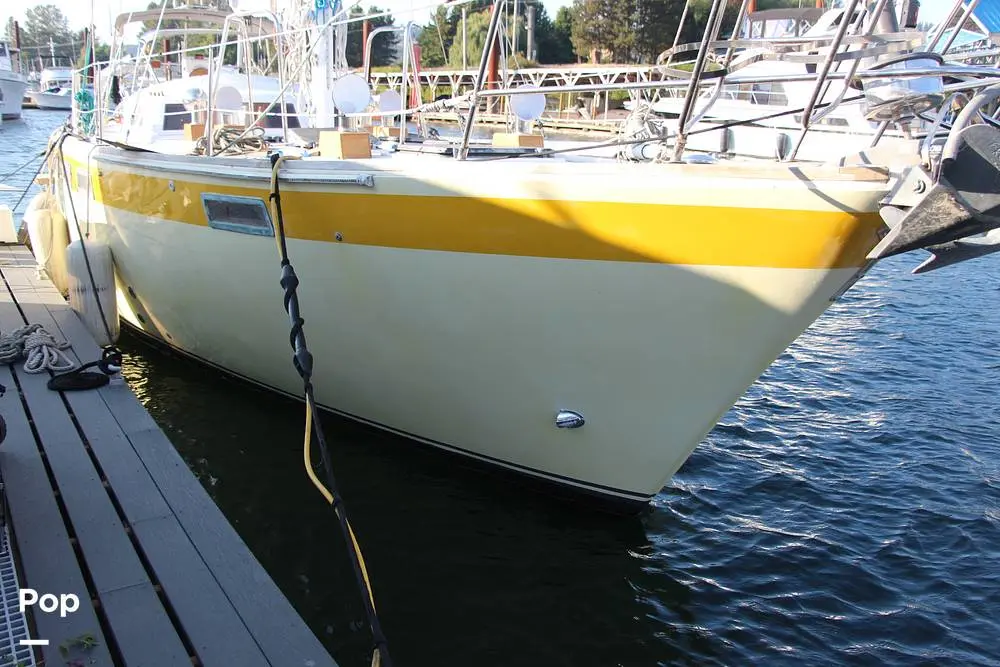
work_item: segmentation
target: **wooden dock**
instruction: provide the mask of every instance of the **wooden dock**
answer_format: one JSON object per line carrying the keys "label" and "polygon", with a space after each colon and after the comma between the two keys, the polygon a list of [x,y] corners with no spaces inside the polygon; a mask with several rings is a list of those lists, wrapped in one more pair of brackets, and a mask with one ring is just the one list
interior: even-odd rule
{"label": "wooden dock", "polygon": [[[39,655],[46,667],[67,665],[168,667],[185,666],[332,666],[336,664],[222,514],[157,425],[124,383],[115,383],[96,390],[59,393],[45,387],[50,376],[24,373],[23,362],[0,367],[0,382],[8,390],[0,400],[0,413],[7,422],[8,434],[0,449],[0,466],[22,586],[51,594],[76,594],[80,600],[79,610],[66,616],[33,610],[29,620],[32,638],[50,640]],[[32,254],[22,246],[0,246],[0,331],[8,332],[27,323],[40,323],[50,334],[73,344],[69,354],[84,363],[99,358],[100,348],[52,284],[37,275]]]}

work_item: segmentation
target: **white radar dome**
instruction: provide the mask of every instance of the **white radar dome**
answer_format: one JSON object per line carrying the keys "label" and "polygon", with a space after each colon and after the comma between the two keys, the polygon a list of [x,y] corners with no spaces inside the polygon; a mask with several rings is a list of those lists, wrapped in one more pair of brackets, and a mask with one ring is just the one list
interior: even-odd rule
{"label": "white radar dome", "polygon": [[340,112],[347,114],[362,112],[371,102],[371,93],[367,82],[363,77],[356,74],[347,74],[333,83],[332,94],[334,103]]}

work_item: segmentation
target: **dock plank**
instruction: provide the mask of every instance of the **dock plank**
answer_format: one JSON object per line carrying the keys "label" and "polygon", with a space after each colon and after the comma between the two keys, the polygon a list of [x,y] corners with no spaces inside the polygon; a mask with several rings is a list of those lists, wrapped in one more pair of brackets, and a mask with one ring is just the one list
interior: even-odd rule
{"label": "dock plank", "polygon": [[[116,493],[121,493],[110,472],[118,465],[123,478],[131,473],[133,490],[123,483],[124,495],[118,500],[171,604],[205,665],[332,665],[336,664],[243,542],[137,398],[125,385],[110,385],[95,391],[65,393],[77,415],[88,415],[80,424]],[[30,254],[24,249],[7,249],[8,262],[18,265],[13,280],[26,292],[35,291],[30,299],[45,307],[53,328],[73,343],[73,349],[83,362],[98,358],[100,350],[82,323],[50,283],[37,277]],[[171,514],[163,514],[160,501],[150,502],[150,495],[159,496]],[[133,481],[140,466],[148,482]],[[46,314],[32,311],[34,316],[45,320]],[[105,447],[105,441],[117,443],[115,447]]]}
{"label": "dock plank", "polygon": [[[65,393],[81,426],[149,563],[196,650],[203,665],[268,665],[263,653],[177,521],[128,439],[121,430],[107,406],[95,391]],[[148,605],[140,605],[135,587],[129,587],[126,595],[113,590],[108,600],[101,596],[110,613],[118,613],[126,623],[115,623],[116,634],[120,630],[130,647],[138,651],[151,640],[142,633],[135,635],[129,622],[135,614],[145,612]],[[64,332],[57,326],[45,304],[31,303],[23,299],[22,307],[28,320],[39,323],[56,336]],[[167,551],[160,535],[167,532],[176,540]],[[153,519],[160,528],[159,533],[145,526]],[[69,308],[59,303],[73,320],[80,321]],[[80,337],[64,336],[77,348]],[[173,522],[175,529],[163,528],[163,522]],[[131,395],[126,386],[120,386],[119,390]],[[59,398],[57,393],[49,391],[49,395]]]}
{"label": "dock plank", "polygon": [[[90,595],[66,529],[26,415],[23,410],[11,370],[6,366],[0,366],[0,382],[7,387],[6,395],[0,399],[0,407],[8,428],[7,439],[0,448],[0,462],[15,541],[24,577],[23,586],[32,587],[40,592],[74,594],[80,598],[80,609],[63,619],[57,615],[38,613],[33,615],[37,638],[50,640],[50,645],[39,649],[46,664],[59,665],[61,658],[58,647],[74,638],[89,633],[99,642],[88,654],[88,662],[95,667],[113,667],[113,661],[96,612],[90,601]],[[12,304],[0,303],[0,309],[13,308]]]}
{"label": "dock plank", "polygon": [[335,665],[318,640],[296,614],[290,604],[232,527],[226,521],[214,504],[206,509],[207,493],[193,477],[179,474],[187,468],[173,450],[165,435],[159,431],[143,431],[129,435],[154,474],[185,530],[197,545],[202,556],[273,664],[302,665]]}
{"label": "dock plank", "polygon": [[227,598],[213,575],[174,516],[141,521],[133,527],[172,605],[185,627],[203,665],[207,667],[237,665],[248,667],[271,664],[234,609],[231,601]]}
{"label": "dock plank", "polygon": [[[58,393],[46,388],[48,375],[19,373],[18,377],[27,407],[35,417],[34,423],[98,596],[103,606],[116,642],[124,659],[132,664],[161,665],[182,664],[188,660],[188,653],[176,632],[153,587],[106,490]],[[23,324],[24,320],[16,308],[6,307],[0,310],[0,330],[10,330]],[[46,309],[25,299],[21,305],[26,317],[48,313]],[[147,628],[146,636],[139,638],[121,630],[131,628],[137,622]],[[0,303],[14,306],[7,289],[0,291]],[[129,604],[109,604],[109,600],[127,599]],[[129,594],[116,596],[111,594],[129,588]],[[8,281],[16,297],[20,290]],[[7,269],[3,271],[5,279],[11,271]]]}

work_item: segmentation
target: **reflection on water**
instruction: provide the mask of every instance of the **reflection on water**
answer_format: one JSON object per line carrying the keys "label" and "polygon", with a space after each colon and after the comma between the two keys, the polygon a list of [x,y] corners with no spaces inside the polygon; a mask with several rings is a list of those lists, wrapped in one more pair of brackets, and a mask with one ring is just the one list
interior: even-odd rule
{"label": "reflection on water", "polygon": [[[378,608],[396,660],[401,664],[459,664],[474,655],[477,663],[527,664],[534,660],[559,662],[567,644],[588,644],[594,665],[622,659],[624,646],[609,641],[623,612],[636,623],[655,610],[632,587],[651,548],[640,518],[594,515],[511,484],[506,476],[497,477],[397,437],[334,418],[323,420],[331,441],[338,478],[376,586]],[[122,340],[128,353],[127,380],[267,568],[345,664],[359,664],[368,648],[362,613],[332,512],[306,480],[301,468],[302,406],[223,378],[127,336]],[[666,590],[682,605],[684,589],[667,583]],[[642,655],[642,641],[633,650]]]}

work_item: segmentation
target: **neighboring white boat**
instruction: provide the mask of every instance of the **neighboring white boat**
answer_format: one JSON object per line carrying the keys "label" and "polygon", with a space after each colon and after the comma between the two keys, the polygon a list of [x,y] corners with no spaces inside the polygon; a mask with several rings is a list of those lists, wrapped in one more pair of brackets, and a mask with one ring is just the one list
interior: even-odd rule
{"label": "neighboring white boat", "polygon": [[[770,50],[833,36],[845,15],[845,6],[828,10],[783,8],[749,13],[742,36],[747,48],[737,49],[723,65],[731,72],[719,88],[707,87],[701,91],[693,106],[700,120],[695,129],[706,131],[715,126],[746,122],[738,130],[729,132],[721,151],[718,132],[703,134],[688,144],[689,149],[751,157],[770,157],[787,150],[790,138],[802,128],[802,109],[809,103],[816,81],[816,66],[808,67],[794,59],[768,59]],[[882,131],[882,144],[908,141],[908,134],[895,128],[882,128],[867,116],[867,100],[855,89],[842,96],[842,85],[828,87],[816,100],[816,104],[831,107],[811,122],[808,140],[799,150],[798,158],[808,160],[823,160],[832,155],[852,153],[868,148],[876,131]],[[667,126],[680,115],[685,105],[684,91],[673,91],[646,103],[650,112],[667,120]],[[928,54],[927,61],[911,61],[914,66],[939,64],[943,61],[937,54]],[[657,62],[667,68],[675,55],[672,48],[660,55]],[[833,71],[847,72],[854,64],[853,59],[833,64]],[[638,102],[631,100],[624,103],[626,110],[635,111]],[[922,40],[922,33],[913,33],[916,42]],[[813,73],[811,78],[800,78],[808,72]],[[860,16],[856,10],[853,21]]]}
{"label": "neighboring white boat", "polygon": [[53,67],[44,69],[40,75],[38,90],[30,93],[32,101],[39,109],[60,110],[71,110],[73,105],[72,93],[73,81],[73,70],[68,68]]}
{"label": "neighboring white boat", "polygon": [[71,110],[73,106],[73,98],[72,89],[67,87],[32,92],[32,100],[39,109],[58,110]]}
{"label": "neighboring white boat", "polygon": [[43,69],[39,76],[39,81],[38,90],[43,91],[54,90],[62,88],[72,88],[74,71],[70,68],[60,67],[51,67]]}
{"label": "neighboring white boat", "polygon": [[[309,136],[332,125],[331,86],[343,113],[366,108],[368,92],[362,78],[334,77],[342,39],[291,25],[278,31],[300,36],[311,50],[309,85],[298,90],[278,79],[223,69],[149,86],[124,99],[93,141],[77,134],[56,136],[51,175],[73,239],[84,229],[113,250],[120,315],[135,328],[207,364],[287,395],[301,395],[302,382],[290,363],[288,324],[278,283],[269,149],[303,157],[280,165],[282,218],[315,364],[313,382],[319,405],[336,413],[478,460],[617,502],[642,505],[660,490],[724,413],[786,347],[873,264],[868,257],[886,231],[879,212],[894,201],[900,218],[937,187],[907,188],[907,201],[897,202],[898,186],[919,170],[921,139],[851,157],[846,151],[828,155],[824,162],[709,159],[680,151],[679,161],[661,162],[668,136],[649,136],[653,159],[623,159],[434,141],[369,148],[367,135],[347,158],[307,155]],[[205,155],[195,136],[223,123],[248,137],[234,155]],[[983,70],[955,67],[949,74],[967,76],[966,87],[982,87]],[[261,99],[281,96],[286,118],[265,115]],[[908,88],[904,79],[900,101],[938,99]],[[332,18],[307,1],[300,12],[321,22]],[[307,54],[300,44],[278,45],[274,53]],[[812,48],[839,48],[837,40]]]}
{"label": "neighboring white boat", "polygon": [[18,53],[6,41],[0,40],[0,119],[17,119],[21,117],[21,107],[23,97],[28,85],[27,79],[19,71]]}

